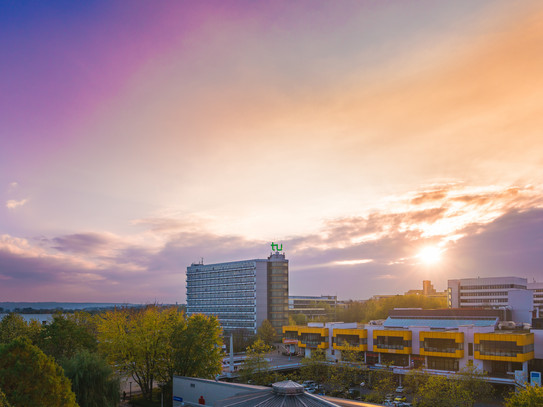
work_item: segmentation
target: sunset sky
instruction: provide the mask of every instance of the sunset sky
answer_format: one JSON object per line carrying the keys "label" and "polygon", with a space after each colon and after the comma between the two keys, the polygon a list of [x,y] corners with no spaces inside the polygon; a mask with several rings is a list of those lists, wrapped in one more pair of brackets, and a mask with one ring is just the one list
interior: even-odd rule
{"label": "sunset sky", "polygon": [[[447,279],[480,276],[516,276],[543,281],[543,4],[538,1],[273,1],[7,1],[0,2],[0,301],[185,302],[185,267],[203,258],[206,263],[268,257],[271,242],[282,243],[290,265],[290,295],[336,295],[341,299],[364,299],[376,294],[395,294],[422,287],[422,279],[430,279],[440,291],[446,288]],[[423,253],[437,253],[438,261],[426,262]]]}

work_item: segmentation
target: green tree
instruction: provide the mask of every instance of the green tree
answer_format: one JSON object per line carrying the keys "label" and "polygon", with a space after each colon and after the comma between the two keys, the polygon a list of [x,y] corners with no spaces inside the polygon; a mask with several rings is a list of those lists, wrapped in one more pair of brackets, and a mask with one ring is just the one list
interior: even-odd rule
{"label": "green tree", "polygon": [[1,389],[0,392],[0,407],[11,407],[4,394]]}
{"label": "green tree", "polygon": [[6,393],[9,402],[14,406],[21,407],[39,406],[44,407],[76,407],[75,395],[71,389],[70,382],[65,376],[61,367],[55,363],[54,359],[45,355],[39,348],[31,344],[29,340],[24,338],[17,338],[8,344],[0,345],[0,386]]}
{"label": "green tree", "polygon": [[289,325],[293,326],[294,325],[307,325],[307,316],[303,314],[293,314],[289,315]]}
{"label": "green tree", "polygon": [[396,386],[396,382],[392,371],[387,369],[388,370],[382,370],[371,372],[371,384],[373,391],[368,397],[368,401],[380,403],[385,399],[388,394],[394,393]]}
{"label": "green tree", "polygon": [[419,385],[416,389],[414,398],[418,406],[424,407],[428,406],[444,407],[461,405],[464,406],[473,406],[476,401],[481,401],[490,398],[493,392],[492,386],[484,380],[484,375],[472,366],[468,366],[453,376],[448,378],[425,375],[420,374],[416,379]]}
{"label": "green tree", "polygon": [[429,376],[429,375],[423,372],[422,368],[421,368],[411,370],[404,376],[403,385],[408,393],[416,394],[421,387],[425,384]]}
{"label": "green tree", "polygon": [[513,393],[505,399],[505,407],[539,407],[543,406],[543,387],[539,386],[528,386],[523,389]]}
{"label": "green tree", "polygon": [[[191,377],[212,378],[222,372],[222,340],[221,336],[222,332],[218,319],[214,316],[208,316],[201,314],[193,314],[188,319],[180,321],[172,333],[171,340],[173,352],[172,359],[172,374]],[[172,375],[168,375],[170,381]]]}
{"label": "green tree", "polygon": [[19,337],[28,338],[32,343],[36,343],[41,330],[41,324],[34,320],[32,320],[28,324],[19,313],[9,313],[0,321],[0,343],[8,343]]}
{"label": "green tree", "polygon": [[414,398],[415,404],[418,407],[447,407],[466,406],[468,395],[457,386],[457,381],[441,376],[430,376],[419,389]]}
{"label": "green tree", "polygon": [[467,398],[465,406],[473,406],[475,402],[489,399],[493,394],[493,388],[491,384],[485,380],[486,375],[474,366],[467,366],[461,370],[454,376],[457,380],[457,384],[461,392],[466,395]]}
{"label": "green tree", "polygon": [[58,361],[64,358],[68,359],[72,357],[78,352],[84,350],[95,351],[97,348],[97,342],[95,337],[83,326],[78,325],[74,320],[70,319],[60,313],[53,316],[53,321],[42,329],[40,336],[39,343],[40,348],[47,354],[54,357]]}
{"label": "green tree", "polygon": [[102,357],[95,353],[91,353],[86,350],[76,354],[70,359],[65,359],[62,365],[66,376],[72,382],[72,389],[76,396],[76,400],[80,407],[114,407],[118,406],[120,397],[120,385],[119,380],[112,369]]}
{"label": "green tree", "polygon": [[347,341],[343,341],[340,345],[344,348],[341,351],[341,360],[346,362],[355,363],[362,363],[364,360],[364,353],[355,347],[350,345]]}
{"label": "green tree", "polygon": [[99,348],[106,356],[109,363],[114,366],[121,374],[131,376],[141,389],[144,397],[150,401],[152,397],[152,389],[157,380],[164,379],[171,370],[172,353],[171,340],[174,329],[184,317],[175,307],[169,308],[163,308],[155,305],[151,305],[143,309],[123,309],[111,311],[99,315],[97,326]]}
{"label": "green tree", "polygon": [[323,384],[327,382],[330,376],[330,365],[326,361],[326,356],[325,352],[321,349],[312,350],[310,358],[306,358],[302,359],[301,376],[303,380],[313,380],[320,384]]}
{"label": "green tree", "polygon": [[265,344],[261,339],[257,339],[251,346],[247,348],[246,356],[240,372],[240,378],[246,383],[250,381],[255,384],[267,384],[269,365],[266,356],[272,349],[269,345]]}
{"label": "green tree", "polygon": [[270,321],[266,319],[265,319],[260,326],[257,331],[257,338],[261,340],[266,344],[268,345],[272,345],[277,335],[277,334]]}
{"label": "green tree", "polygon": [[330,366],[330,377],[328,383],[334,390],[334,391],[343,396],[347,395],[350,388],[360,382],[360,370],[356,367],[345,365],[336,365],[338,364]]}

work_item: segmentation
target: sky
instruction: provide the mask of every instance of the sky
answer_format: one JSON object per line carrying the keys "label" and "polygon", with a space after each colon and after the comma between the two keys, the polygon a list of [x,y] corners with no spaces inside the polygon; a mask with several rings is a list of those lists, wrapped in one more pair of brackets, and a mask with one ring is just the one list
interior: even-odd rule
{"label": "sky", "polygon": [[289,263],[290,295],[337,295],[339,299],[364,299],[376,294],[397,294],[422,287],[422,279],[430,279],[439,290],[445,289],[448,279],[481,276],[516,276],[543,282],[543,5],[537,1],[318,1],[89,1],[85,2],[8,0],[0,2],[0,301],[125,302],[185,303],[185,267],[202,259],[206,264],[270,256],[272,241],[282,244]]}

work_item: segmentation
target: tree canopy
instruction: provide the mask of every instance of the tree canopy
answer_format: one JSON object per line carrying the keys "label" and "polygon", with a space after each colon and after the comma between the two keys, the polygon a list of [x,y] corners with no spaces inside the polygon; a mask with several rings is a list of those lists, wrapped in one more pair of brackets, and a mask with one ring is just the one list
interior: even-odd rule
{"label": "tree canopy", "polygon": [[505,407],[538,407],[543,406],[543,387],[539,386],[527,386],[527,387],[514,393],[507,397],[505,403]]}
{"label": "tree canopy", "polygon": [[36,343],[42,328],[38,321],[32,320],[28,323],[24,320],[22,316],[16,313],[10,313],[0,320],[0,343],[8,343],[19,337],[28,338],[31,342]]}
{"label": "tree canopy", "polygon": [[257,331],[257,338],[261,340],[266,344],[268,345],[272,345],[277,335],[277,334],[270,321],[266,319],[265,319],[260,326]]}
{"label": "tree canopy", "polygon": [[17,338],[8,344],[0,345],[0,387],[5,393],[9,401],[13,406],[22,407],[40,406],[45,407],[76,407],[75,395],[71,389],[70,381],[66,378],[61,367],[50,357],[46,356],[39,348],[31,344],[27,338]]}
{"label": "tree canopy", "polygon": [[83,326],[78,325],[75,321],[62,314],[54,314],[53,321],[45,326],[40,333],[39,345],[42,350],[47,354],[54,357],[58,361],[63,358],[71,358],[78,352],[84,350],[95,351],[97,348],[97,342],[95,337]]}
{"label": "tree canopy", "polygon": [[140,387],[145,398],[151,399],[153,386],[159,378],[167,377],[168,363],[171,359],[171,344],[170,340],[175,329],[184,317],[176,308],[163,308],[153,305],[142,309],[135,310],[126,308],[107,312],[100,315],[97,321],[99,348],[106,356],[108,361],[121,373],[131,376]]}
{"label": "tree canopy", "polygon": [[4,394],[1,389],[0,392],[0,407],[11,407]]}
{"label": "tree canopy", "polygon": [[99,347],[112,365],[123,374],[131,376],[140,387],[145,398],[151,399],[153,384],[160,383],[171,386],[172,374],[210,378],[221,372],[222,363],[221,346],[221,329],[217,318],[197,314],[187,318],[175,307],[166,308],[153,305],[140,310],[122,309],[108,312],[98,316],[97,325]]}
{"label": "tree canopy", "polygon": [[254,384],[258,384],[262,385],[267,383],[269,364],[265,356],[273,349],[259,338],[251,346],[247,348],[246,356],[240,374],[242,381],[247,382],[251,380]]}
{"label": "tree canopy", "polygon": [[201,314],[195,314],[186,319],[179,322],[172,335],[173,362],[172,366],[173,370],[173,374],[191,377],[212,378],[222,372],[222,340],[221,335],[222,331],[218,319],[213,316],[208,316]]}
{"label": "tree canopy", "polygon": [[72,389],[76,396],[76,400],[80,407],[116,407],[119,403],[120,396],[119,389],[119,379],[105,360],[101,358],[98,354],[85,350],[76,354],[70,359],[64,360],[62,366],[68,379],[71,381]]}

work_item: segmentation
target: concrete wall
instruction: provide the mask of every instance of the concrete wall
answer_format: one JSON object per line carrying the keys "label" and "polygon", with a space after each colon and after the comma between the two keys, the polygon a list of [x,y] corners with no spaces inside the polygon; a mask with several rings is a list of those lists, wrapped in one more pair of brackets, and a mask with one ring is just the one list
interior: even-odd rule
{"label": "concrete wall", "polygon": [[268,316],[268,287],[267,266],[268,262],[265,260],[257,260],[255,262],[256,284],[256,330]]}
{"label": "concrete wall", "polygon": [[533,292],[528,289],[515,289],[508,291],[508,304],[512,309],[512,318],[514,322],[531,323],[533,306]]}

